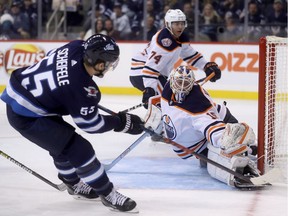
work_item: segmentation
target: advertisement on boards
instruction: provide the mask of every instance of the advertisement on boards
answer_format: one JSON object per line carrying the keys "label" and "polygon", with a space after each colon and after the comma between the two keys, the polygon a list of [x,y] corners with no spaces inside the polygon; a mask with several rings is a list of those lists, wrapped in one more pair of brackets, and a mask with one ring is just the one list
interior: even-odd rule
{"label": "advertisement on boards", "polygon": [[[221,79],[214,83],[209,82],[204,85],[206,89],[225,91],[250,92],[258,93],[258,80],[259,62],[258,45],[240,44],[201,44],[197,43],[191,45],[196,50],[201,53],[207,61],[213,61],[217,63],[222,71],[222,75]],[[2,91],[8,80],[10,73],[17,68],[32,65],[36,63],[45,56],[48,51],[59,47],[65,44],[65,42],[36,42],[30,41],[16,42],[2,41],[0,48],[0,90]],[[120,51],[120,61],[117,68],[113,72],[109,73],[103,78],[95,78],[95,80],[100,87],[127,88],[132,88],[129,79],[130,61],[134,53],[145,48],[146,44],[144,43],[119,43]],[[206,76],[204,72],[195,68],[196,80]],[[181,64],[181,58],[176,64]]]}

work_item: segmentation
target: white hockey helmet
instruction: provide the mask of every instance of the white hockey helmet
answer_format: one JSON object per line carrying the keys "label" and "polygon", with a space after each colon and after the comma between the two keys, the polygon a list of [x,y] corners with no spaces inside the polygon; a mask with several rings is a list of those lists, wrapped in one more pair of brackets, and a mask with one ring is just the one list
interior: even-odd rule
{"label": "white hockey helmet", "polygon": [[182,103],[185,99],[192,89],[195,81],[195,76],[193,70],[188,67],[188,66],[181,65],[178,67],[170,73],[170,86],[172,90],[175,95],[175,98],[178,103]]}
{"label": "white hockey helmet", "polygon": [[171,27],[172,22],[176,22],[181,21],[185,22],[185,28],[187,27],[187,23],[186,16],[180,9],[170,9],[166,12],[165,16],[164,21],[165,19],[165,24],[169,31],[170,29],[170,32],[172,28]]}

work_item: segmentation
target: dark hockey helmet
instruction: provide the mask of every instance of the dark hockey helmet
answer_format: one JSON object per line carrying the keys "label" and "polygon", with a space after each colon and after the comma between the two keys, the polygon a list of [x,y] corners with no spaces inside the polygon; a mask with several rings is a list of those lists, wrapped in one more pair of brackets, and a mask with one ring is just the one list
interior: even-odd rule
{"label": "dark hockey helmet", "polygon": [[119,56],[120,52],[119,48],[115,41],[110,37],[106,35],[100,34],[95,34],[88,38],[84,43],[84,61],[89,65],[94,67],[97,63],[104,62],[106,65],[111,64],[118,61]]}

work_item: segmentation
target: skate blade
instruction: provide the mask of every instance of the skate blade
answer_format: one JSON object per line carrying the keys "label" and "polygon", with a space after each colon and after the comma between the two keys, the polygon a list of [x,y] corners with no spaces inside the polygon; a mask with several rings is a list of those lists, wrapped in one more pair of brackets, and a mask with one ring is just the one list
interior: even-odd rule
{"label": "skate blade", "polygon": [[139,209],[136,207],[133,209],[129,211],[120,211],[117,209],[111,207],[107,207],[110,208],[108,209],[114,212],[127,213],[134,214],[138,214],[139,213]]}
{"label": "skate blade", "polygon": [[76,200],[85,201],[100,202],[101,201],[100,197],[95,198],[91,199],[83,197],[84,196],[72,195],[72,197]]}

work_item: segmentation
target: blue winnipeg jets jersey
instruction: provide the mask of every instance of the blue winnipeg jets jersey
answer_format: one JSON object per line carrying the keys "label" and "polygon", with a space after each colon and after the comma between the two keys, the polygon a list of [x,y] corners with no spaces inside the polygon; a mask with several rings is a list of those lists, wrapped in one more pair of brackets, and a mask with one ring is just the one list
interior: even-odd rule
{"label": "blue winnipeg jets jersey", "polygon": [[[162,93],[161,102],[162,117],[165,131],[168,138],[194,151],[199,153],[204,150],[209,142],[216,147],[220,147],[220,139],[225,129],[225,124],[223,120],[226,114],[226,106],[214,103],[209,95],[202,87],[197,84],[194,85],[191,91],[187,96],[183,103],[180,104],[175,102],[173,93],[169,82],[167,82]],[[186,153],[177,147],[173,147],[174,150],[181,158],[185,159],[193,155]]]}
{"label": "blue winnipeg jets jersey", "polygon": [[11,75],[9,82],[1,97],[1,99],[12,107],[13,111],[20,115],[30,117],[38,117],[58,115],[71,115],[77,126],[88,133],[92,133],[101,132],[113,129],[118,122],[118,118],[110,116],[103,116],[98,113],[97,105],[102,97],[98,87],[91,77],[85,69],[83,63],[83,57],[84,49],[82,40],[75,40],[57,49],[51,50],[46,57],[36,64],[32,66],[15,70]]}

